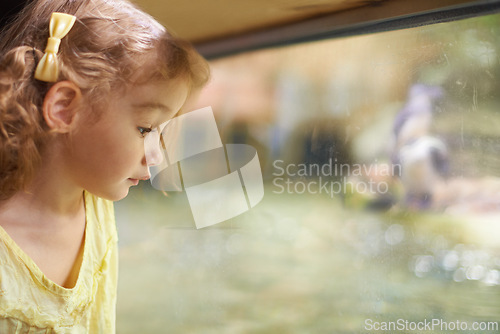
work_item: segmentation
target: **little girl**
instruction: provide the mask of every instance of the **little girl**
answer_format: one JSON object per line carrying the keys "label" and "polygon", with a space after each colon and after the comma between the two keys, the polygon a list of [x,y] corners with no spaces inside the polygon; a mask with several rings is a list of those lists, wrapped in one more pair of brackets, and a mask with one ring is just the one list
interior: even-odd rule
{"label": "little girl", "polygon": [[112,201],[125,197],[130,187],[150,177],[144,153],[144,137],[176,114],[190,96],[205,84],[209,76],[207,64],[188,43],[175,38],[153,19],[124,0],[33,0],[2,33],[0,40],[1,59],[0,64],[0,333],[113,333],[115,329],[115,310],[117,279],[117,240]]}

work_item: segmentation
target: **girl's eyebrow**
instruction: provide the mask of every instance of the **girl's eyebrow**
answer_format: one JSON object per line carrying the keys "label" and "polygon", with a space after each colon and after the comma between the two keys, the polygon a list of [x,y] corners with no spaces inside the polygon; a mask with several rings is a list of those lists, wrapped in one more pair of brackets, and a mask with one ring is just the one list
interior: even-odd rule
{"label": "girl's eyebrow", "polygon": [[177,112],[172,112],[172,110],[167,106],[161,103],[150,102],[146,102],[144,103],[134,104],[132,105],[133,107],[146,113],[153,113],[158,110],[162,112],[167,114],[168,120],[172,119],[174,117],[179,113]]}
{"label": "girl's eyebrow", "polygon": [[170,108],[167,106],[161,103],[155,103],[145,102],[147,103],[134,104],[133,107],[136,108],[141,109],[158,110],[158,109],[164,112],[168,112],[167,113],[171,112]]}

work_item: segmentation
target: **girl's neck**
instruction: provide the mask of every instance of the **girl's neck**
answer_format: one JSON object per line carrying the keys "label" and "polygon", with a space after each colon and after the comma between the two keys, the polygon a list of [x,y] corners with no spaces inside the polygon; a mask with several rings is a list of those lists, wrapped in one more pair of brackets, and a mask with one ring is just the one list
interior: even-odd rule
{"label": "girl's neck", "polygon": [[77,186],[67,177],[63,164],[53,162],[59,162],[54,155],[45,156],[41,167],[36,173],[32,181],[25,190],[18,191],[15,195],[0,206],[0,213],[8,211],[16,211],[20,208],[31,217],[30,223],[46,225],[56,224],[66,221],[70,221],[75,217],[81,216],[83,208],[83,189]]}
{"label": "girl's neck", "polygon": [[64,183],[59,177],[46,177],[42,176],[35,178],[25,191],[21,191],[17,193],[18,199],[24,201],[30,207],[49,214],[62,215],[71,215],[79,211],[83,203],[83,189],[72,187]]}

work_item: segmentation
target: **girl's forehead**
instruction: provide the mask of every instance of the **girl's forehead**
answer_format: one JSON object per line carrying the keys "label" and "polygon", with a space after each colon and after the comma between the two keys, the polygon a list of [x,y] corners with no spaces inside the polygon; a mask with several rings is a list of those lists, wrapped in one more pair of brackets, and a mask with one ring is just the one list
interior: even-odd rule
{"label": "girl's forehead", "polygon": [[187,80],[179,79],[172,80],[157,81],[139,85],[132,85],[113,97],[116,104],[131,106],[138,111],[144,112],[157,111],[162,113],[175,114],[183,105],[188,97],[189,87]]}
{"label": "girl's forehead", "polygon": [[147,99],[152,98],[156,98],[160,96],[166,96],[178,93],[189,89],[188,79],[183,78],[174,78],[176,79],[162,80],[157,80],[141,84],[130,85],[124,93],[127,96],[131,96],[134,98]]}

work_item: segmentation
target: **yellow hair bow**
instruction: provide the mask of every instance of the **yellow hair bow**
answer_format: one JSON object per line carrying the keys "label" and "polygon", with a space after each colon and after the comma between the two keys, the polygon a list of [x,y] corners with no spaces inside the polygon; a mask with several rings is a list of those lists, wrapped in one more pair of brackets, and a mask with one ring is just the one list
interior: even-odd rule
{"label": "yellow hair bow", "polygon": [[59,70],[57,55],[62,37],[66,36],[73,26],[76,20],[76,17],[72,15],[62,13],[54,12],[51,16],[49,27],[50,36],[48,40],[44,55],[37,66],[34,77],[39,80],[47,82],[56,82],[58,78]]}

